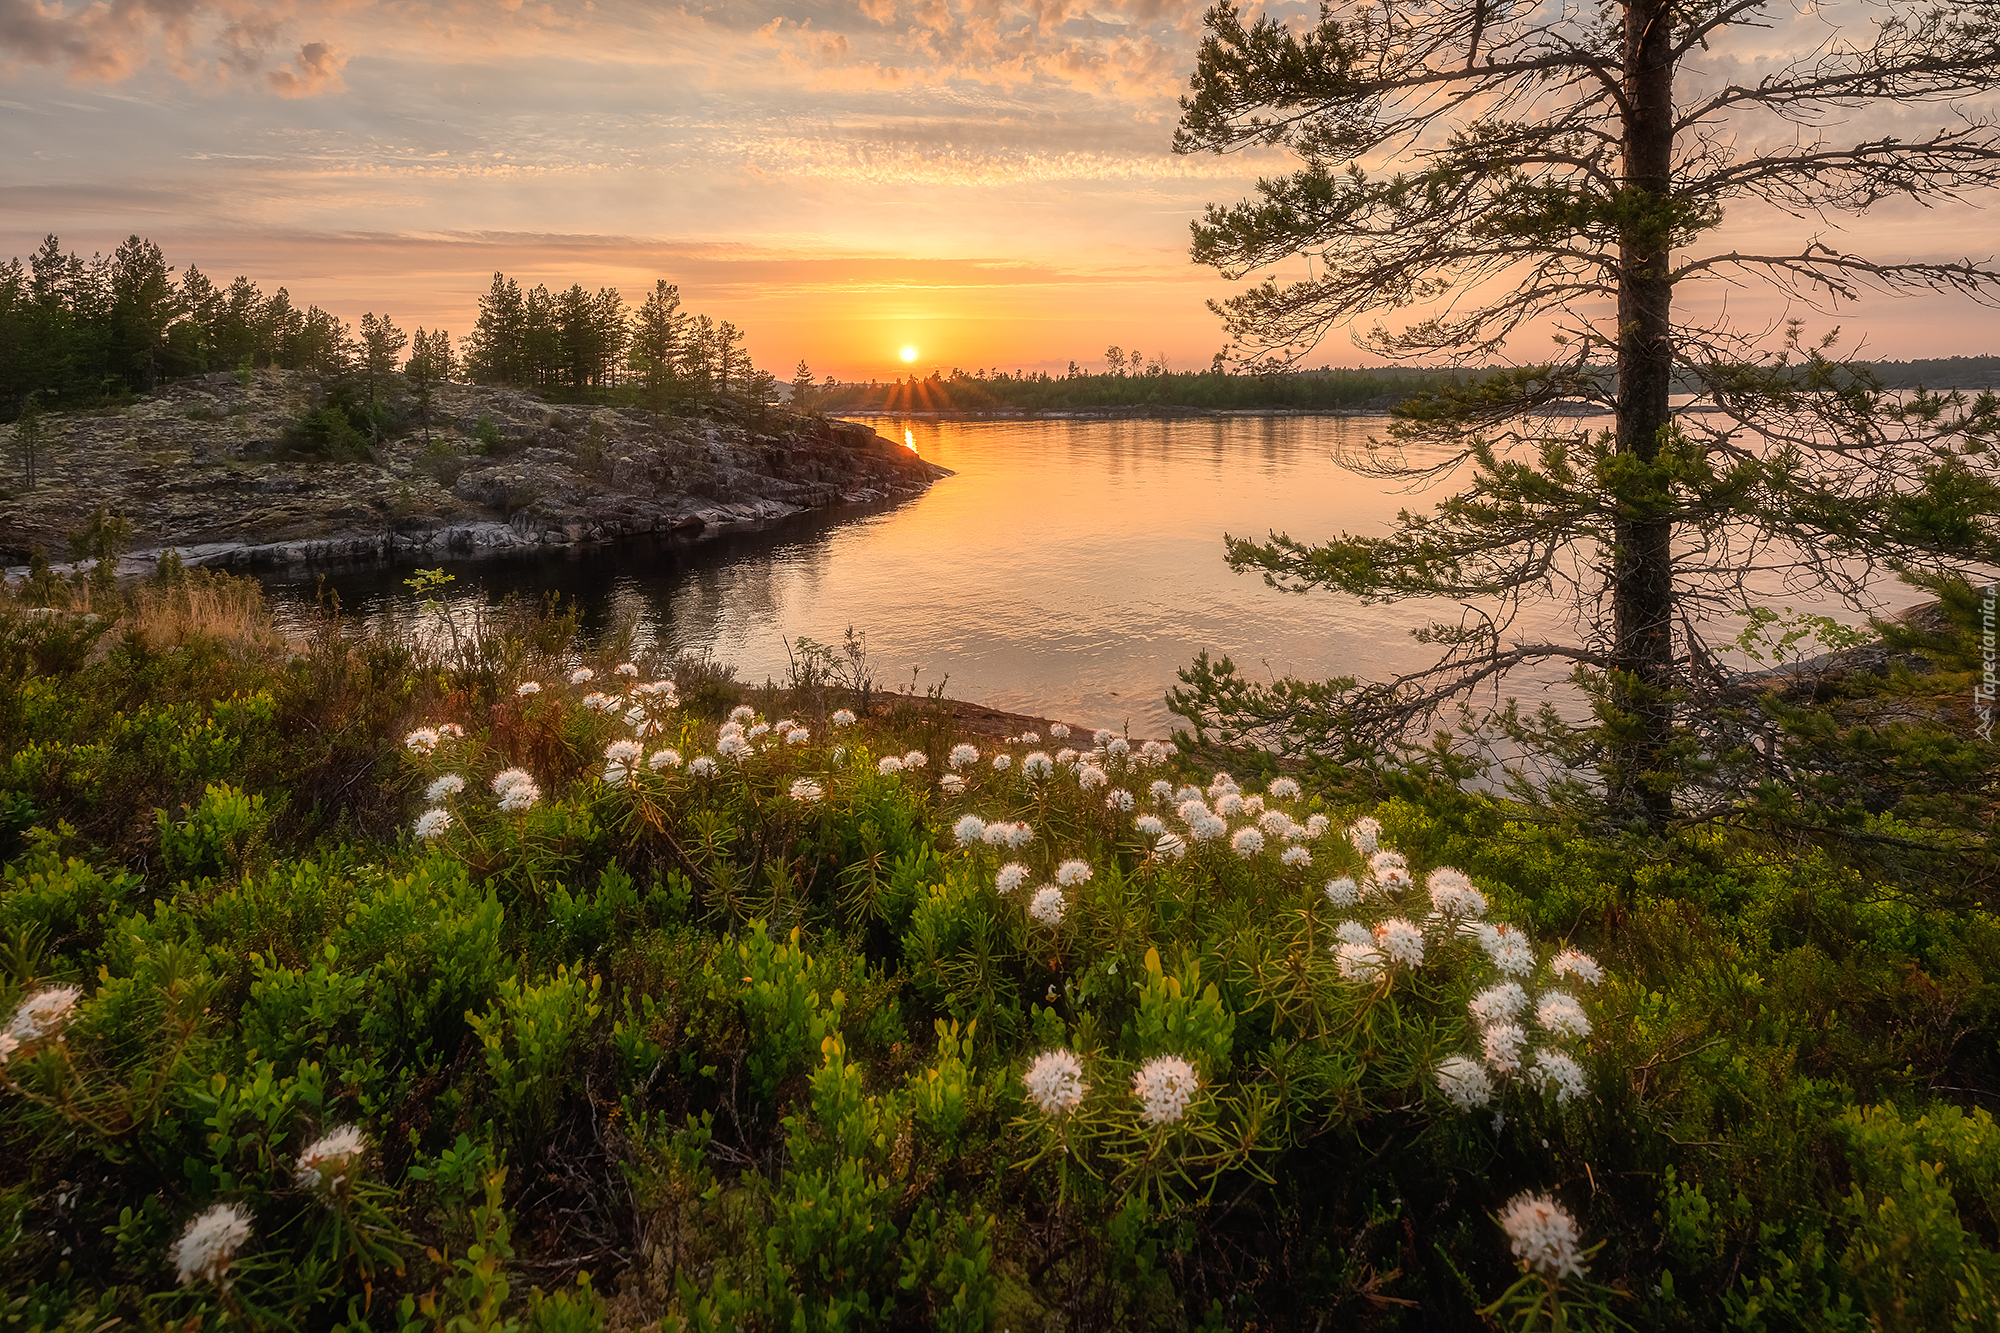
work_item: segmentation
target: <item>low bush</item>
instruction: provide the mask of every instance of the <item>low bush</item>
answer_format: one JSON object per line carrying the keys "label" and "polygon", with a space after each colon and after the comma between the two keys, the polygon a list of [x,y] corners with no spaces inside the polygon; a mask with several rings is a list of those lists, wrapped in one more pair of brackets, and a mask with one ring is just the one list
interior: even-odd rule
{"label": "low bush", "polygon": [[382,638],[329,613],[289,652],[275,651],[254,616],[200,613],[142,595],[110,649],[38,653],[61,619],[7,606],[0,904],[0,1308],[20,1328],[154,1324],[312,1328],[1491,1328],[1986,1328],[2000,1315],[1999,918],[1817,849],[1712,828],[1665,843],[1585,839],[1500,800],[1425,786],[1365,807],[1280,777],[1195,773],[1174,749],[1111,734],[961,738],[919,699],[858,719],[823,687],[743,705],[726,672],[584,640],[553,608],[498,607],[467,637]]}

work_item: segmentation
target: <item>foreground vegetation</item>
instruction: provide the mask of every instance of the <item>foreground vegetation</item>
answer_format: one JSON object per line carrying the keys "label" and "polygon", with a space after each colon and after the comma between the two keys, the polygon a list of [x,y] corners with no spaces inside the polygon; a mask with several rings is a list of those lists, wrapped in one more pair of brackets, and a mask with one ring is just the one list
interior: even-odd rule
{"label": "foreground vegetation", "polygon": [[[329,610],[304,642],[279,641],[252,585],[172,571],[136,594],[42,588],[56,609],[0,601],[0,1016],[11,1015],[0,1084],[0,1307],[11,1327],[532,1328],[1482,1328],[1483,1322],[1704,1329],[1989,1327],[2000,1314],[1999,940],[1988,871],[1900,878],[1833,848],[1715,827],[1658,840],[1585,837],[1554,817],[1409,779],[1315,794],[1239,755],[1230,780],[1172,750],[1107,736],[960,737],[926,699],[894,698],[851,725],[832,656],[808,650],[789,689],[744,691],[709,662],[657,660],[619,635],[587,642],[560,611],[514,605],[416,642],[367,634]],[[1578,1272],[1523,1271],[1497,1216],[1523,1192],[1549,1195],[1578,1220]],[[1531,994],[1508,1028],[1507,979]]]}

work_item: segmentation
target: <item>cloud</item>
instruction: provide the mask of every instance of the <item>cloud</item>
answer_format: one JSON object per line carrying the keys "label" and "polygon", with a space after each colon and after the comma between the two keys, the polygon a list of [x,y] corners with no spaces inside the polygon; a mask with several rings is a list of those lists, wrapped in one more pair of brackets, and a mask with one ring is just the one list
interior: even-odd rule
{"label": "cloud", "polygon": [[342,90],[341,69],[347,58],[328,41],[305,42],[290,64],[271,68],[270,53],[283,43],[291,5],[250,0],[92,0],[88,3],[65,3],[61,0],[0,0],[0,60],[61,68],[76,81],[118,82],[155,63],[163,52],[174,75],[193,82],[237,76],[260,81],[280,96],[297,97]]}
{"label": "cloud", "polygon": [[302,45],[291,66],[270,71],[266,76],[268,85],[282,97],[304,97],[345,90],[342,72],[348,57],[325,42],[313,42]]}

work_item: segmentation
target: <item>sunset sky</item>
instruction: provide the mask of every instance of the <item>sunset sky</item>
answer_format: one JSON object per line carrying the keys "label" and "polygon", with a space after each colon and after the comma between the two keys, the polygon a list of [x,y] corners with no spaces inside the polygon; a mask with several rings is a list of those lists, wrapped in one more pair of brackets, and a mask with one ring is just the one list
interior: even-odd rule
{"label": "sunset sky", "polygon": [[[1187,262],[1187,224],[1204,202],[1237,199],[1282,159],[1174,158],[1167,148],[1200,29],[1201,4],[1178,0],[863,0],[835,3],[734,0],[699,8],[610,0],[551,3],[249,3],[245,0],[0,1],[0,255],[24,255],[50,230],[87,255],[138,231],[222,281],[240,272],[353,319],[369,308],[462,334],[494,269],[534,282],[618,286],[634,303],[656,276],[680,283],[687,305],[746,327],[755,360],[787,377],[797,359],[847,378],[901,374],[900,348],[919,348],[918,368],[1095,366],[1111,342],[1190,368],[1205,365],[1223,338],[1202,300],[1230,291],[1223,278]],[[2000,351],[2000,318],[1959,301],[1880,300],[1839,320],[1880,356]],[[1882,256],[1985,257],[1994,250],[1992,215],[1963,208],[1889,210],[1856,226],[1847,243]],[[1314,359],[1353,365],[1364,359],[1343,339]]]}

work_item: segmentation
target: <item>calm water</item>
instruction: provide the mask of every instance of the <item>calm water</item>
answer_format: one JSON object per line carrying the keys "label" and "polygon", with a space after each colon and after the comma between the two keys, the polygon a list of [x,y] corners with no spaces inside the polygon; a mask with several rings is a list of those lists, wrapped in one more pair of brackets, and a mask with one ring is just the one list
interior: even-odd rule
{"label": "calm water", "polygon": [[[576,597],[593,626],[636,614],[646,639],[678,649],[707,649],[750,681],[785,678],[787,641],[801,635],[836,644],[849,625],[864,633],[878,683],[923,688],[948,680],[949,696],[1147,735],[1164,735],[1170,723],[1162,695],[1198,651],[1230,655],[1247,675],[1376,676],[1429,662],[1431,650],[1408,638],[1426,610],[1414,605],[1364,607],[1347,597],[1284,594],[1223,564],[1223,533],[1260,536],[1275,528],[1305,539],[1384,530],[1402,506],[1427,507],[1446,492],[1405,494],[1340,468],[1332,455],[1385,430],[1385,418],[1294,418],[982,423],[876,421],[876,428],[957,472],[920,497],[886,509],[802,518],[772,529],[695,543],[638,542],[579,553],[477,559],[447,566],[465,592],[459,610],[512,589]],[[329,578],[347,606],[376,622],[414,619],[403,570],[367,570]],[[301,617],[313,585],[272,583],[284,619]],[[1532,698],[1536,683],[1517,678],[1513,692]]]}

